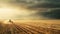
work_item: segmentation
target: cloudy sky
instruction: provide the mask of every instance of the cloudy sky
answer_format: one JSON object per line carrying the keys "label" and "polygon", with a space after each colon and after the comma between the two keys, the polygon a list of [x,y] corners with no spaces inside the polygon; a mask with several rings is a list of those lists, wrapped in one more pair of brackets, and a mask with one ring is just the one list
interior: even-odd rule
{"label": "cloudy sky", "polygon": [[[1,17],[0,17],[2,19],[2,18],[5,19],[6,18],[7,19],[8,18],[9,19],[9,18],[12,18],[12,19],[34,19],[35,20],[35,19],[60,19],[60,0],[0,0],[0,8],[9,8],[5,10],[9,10],[10,11],[10,9],[13,9],[12,14],[10,12],[7,13],[7,14],[4,11],[2,12],[3,16],[0,15]],[[3,12],[6,14],[6,16],[4,16]],[[2,10],[0,9],[0,14],[3,9]],[[10,14],[13,16],[10,16]],[[7,14],[9,15],[7,16]],[[17,11],[15,12],[15,11]],[[8,13],[9,13],[9,14]]]}

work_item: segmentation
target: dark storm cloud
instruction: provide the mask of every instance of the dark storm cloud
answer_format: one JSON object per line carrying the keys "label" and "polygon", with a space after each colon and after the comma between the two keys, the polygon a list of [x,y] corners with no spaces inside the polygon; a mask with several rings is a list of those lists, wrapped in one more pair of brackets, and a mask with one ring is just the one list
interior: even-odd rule
{"label": "dark storm cloud", "polygon": [[49,9],[48,11],[42,12],[37,12],[37,16],[38,15],[42,16],[41,15],[44,17],[52,19],[60,19],[60,9],[56,9],[58,8],[54,9]]}
{"label": "dark storm cloud", "polygon": [[[36,18],[41,19],[47,18],[56,19],[60,19],[60,9],[56,9],[59,8],[60,8],[60,0],[7,0],[9,1],[5,0],[9,3],[12,3],[10,4],[15,6],[16,4],[16,7],[21,7],[22,5],[23,8],[27,8],[27,10],[30,9],[32,9],[31,11],[28,11],[28,13],[31,12],[31,14],[27,16],[23,16],[24,17],[28,18],[26,17],[32,17],[34,19],[38,19]],[[36,10],[35,12],[37,13],[32,13],[32,11],[33,9]],[[19,18],[22,17],[22,16],[18,15],[17,19],[19,16]],[[42,17],[41,18],[41,16],[42,16]]]}
{"label": "dark storm cloud", "polygon": [[[60,9],[57,9],[57,8],[60,8],[60,0],[13,0],[13,1],[11,1],[12,3],[23,4],[25,7],[27,7],[28,9],[35,9],[38,10],[35,14],[32,14],[30,16],[34,17],[37,16],[36,18],[39,17],[39,20],[41,18],[42,15],[45,18],[46,17],[46,18],[51,18],[51,19],[60,19]],[[42,10],[41,9],[37,9],[37,8],[47,8],[47,9],[44,10],[44,9],[42,9]],[[49,10],[48,8],[50,8]],[[40,10],[41,10],[41,11]]]}
{"label": "dark storm cloud", "polygon": [[20,5],[21,4],[22,5],[23,3],[25,7],[30,8],[60,8],[60,0],[0,0],[1,1],[8,2],[12,4],[14,3],[15,4]]}
{"label": "dark storm cloud", "polygon": [[32,8],[59,8],[60,6],[60,0],[16,0],[17,3],[22,3],[26,4],[27,7]]}
{"label": "dark storm cloud", "polygon": [[[37,16],[40,17],[39,19],[41,18],[41,16],[46,17],[46,18],[60,19],[60,9],[56,9],[56,8],[60,8],[60,0],[13,0],[13,1],[11,1],[12,3],[17,3],[17,4],[24,4],[25,7],[27,7],[28,9],[37,9],[38,10],[37,13],[33,14],[29,16],[35,17],[34,16]],[[37,9],[37,8],[51,8],[51,9],[46,9],[46,10],[42,9],[42,10],[44,10],[44,11],[40,11],[41,9]],[[52,8],[54,8],[52,9]],[[55,9],[54,9],[55,8]]]}

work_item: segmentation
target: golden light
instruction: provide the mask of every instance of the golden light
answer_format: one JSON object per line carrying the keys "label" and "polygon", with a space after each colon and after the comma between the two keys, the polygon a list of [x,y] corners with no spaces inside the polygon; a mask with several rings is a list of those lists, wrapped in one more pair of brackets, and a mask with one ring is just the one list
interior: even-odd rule
{"label": "golden light", "polygon": [[16,15],[18,10],[17,9],[9,8],[0,8],[0,19],[7,19],[11,18],[15,15]]}
{"label": "golden light", "polygon": [[[8,7],[10,8],[6,7],[2,7],[4,8],[0,8],[0,19],[15,19],[16,16],[26,16],[30,14],[32,14],[27,11],[29,10],[25,10],[20,8],[13,8],[15,7],[12,8]],[[21,18],[25,19],[22,17],[21,17]]]}
{"label": "golden light", "polygon": [[7,3],[8,4],[4,3],[0,3],[0,7],[1,5],[0,10],[0,19],[28,19],[30,18],[25,16],[28,16],[33,13],[35,12],[30,12],[30,10],[25,9],[20,6],[18,7],[19,6],[14,6]]}

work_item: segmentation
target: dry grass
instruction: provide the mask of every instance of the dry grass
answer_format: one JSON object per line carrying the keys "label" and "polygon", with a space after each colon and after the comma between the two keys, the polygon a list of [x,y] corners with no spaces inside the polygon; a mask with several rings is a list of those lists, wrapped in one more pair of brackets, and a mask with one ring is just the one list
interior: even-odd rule
{"label": "dry grass", "polygon": [[[0,34],[17,34],[18,31],[18,34],[33,34],[31,32],[33,32],[34,34],[60,34],[60,20],[26,20],[25,22],[24,20],[16,20],[14,21],[14,24],[5,24],[2,21],[0,21]],[[15,26],[14,24],[16,24]],[[15,28],[18,28],[18,29]],[[25,31],[26,30],[26,32]],[[12,29],[11,29],[12,28]],[[21,29],[20,29],[21,28]],[[18,30],[19,29],[19,30]],[[14,33],[15,32],[15,33]]]}

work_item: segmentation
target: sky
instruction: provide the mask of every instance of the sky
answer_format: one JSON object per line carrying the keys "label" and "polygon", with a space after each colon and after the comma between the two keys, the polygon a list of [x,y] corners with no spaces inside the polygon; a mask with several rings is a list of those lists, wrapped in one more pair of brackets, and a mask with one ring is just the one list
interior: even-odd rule
{"label": "sky", "polygon": [[[60,0],[0,0],[0,13],[2,13],[2,14],[0,14],[1,17],[0,17],[0,19],[32,19],[32,20],[35,20],[36,19],[36,20],[40,20],[40,19],[60,19]],[[2,17],[1,15],[3,15]],[[5,10],[5,9],[7,9]],[[5,13],[3,14],[3,13]],[[2,9],[3,8],[3,9]],[[3,11],[4,10],[4,11]],[[7,10],[8,10],[8,11]],[[3,11],[3,12],[2,11]],[[4,12],[5,11],[5,12]],[[6,11],[7,11],[7,12]],[[9,12],[10,11],[10,12]],[[5,15],[5,16],[4,15]]]}

